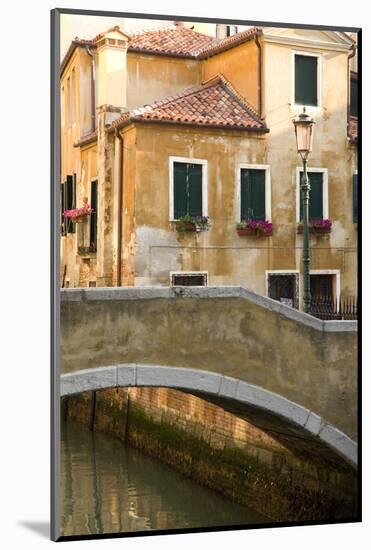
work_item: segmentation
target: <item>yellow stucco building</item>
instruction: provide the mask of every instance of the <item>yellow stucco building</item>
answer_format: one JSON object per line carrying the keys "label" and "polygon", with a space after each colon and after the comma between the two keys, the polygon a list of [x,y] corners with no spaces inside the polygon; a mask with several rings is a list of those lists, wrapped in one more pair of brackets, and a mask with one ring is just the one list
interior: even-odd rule
{"label": "yellow stucco building", "polygon": [[[217,30],[204,34],[180,24],[131,36],[115,27],[91,39],[74,39],[61,64],[61,189],[62,211],[79,207],[86,201],[95,209],[86,222],[74,224],[61,214],[61,285],[67,287],[133,285],[137,286],[182,284],[239,285],[301,308],[302,282],[302,247],[300,193],[301,162],[296,150],[293,119],[305,107],[316,122],[313,151],[309,158],[309,175],[312,187],[310,216],[314,222],[310,238],[312,294],[338,298],[357,294],[357,128],[355,40],[345,33],[303,29],[257,28]],[[238,224],[246,220],[265,224],[269,231],[238,231]],[[208,218],[208,228],[178,222],[202,216]],[[318,220],[329,220],[325,229],[316,229]]]}

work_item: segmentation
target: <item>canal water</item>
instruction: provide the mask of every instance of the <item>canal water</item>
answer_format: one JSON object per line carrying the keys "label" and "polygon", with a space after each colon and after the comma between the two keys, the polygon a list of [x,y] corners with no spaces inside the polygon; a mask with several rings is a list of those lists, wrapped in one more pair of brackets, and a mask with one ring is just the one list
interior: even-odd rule
{"label": "canal water", "polygon": [[239,505],[181,475],[165,465],[124,444],[119,440],[104,434],[90,432],[85,426],[68,420],[62,424],[61,457],[61,535],[78,535],[190,528],[263,523],[267,520],[250,509]]}

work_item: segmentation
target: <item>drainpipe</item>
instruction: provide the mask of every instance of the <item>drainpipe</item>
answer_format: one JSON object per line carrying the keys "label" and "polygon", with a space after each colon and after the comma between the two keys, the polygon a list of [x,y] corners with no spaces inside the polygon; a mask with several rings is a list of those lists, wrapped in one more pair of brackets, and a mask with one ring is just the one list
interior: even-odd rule
{"label": "drainpipe", "polygon": [[122,260],[122,225],[123,203],[123,164],[124,144],[123,139],[118,128],[115,128],[115,135],[119,140],[120,144],[119,155],[118,186],[119,186],[118,209],[118,222],[117,245],[117,286],[121,286],[122,276],[122,266],[121,268]]}
{"label": "drainpipe", "polygon": [[259,41],[259,38],[256,34],[255,38],[255,42],[257,46],[258,50],[258,100],[259,104],[258,109],[259,117],[262,118],[262,62],[261,45]]}
{"label": "drainpipe", "polygon": [[347,72],[348,84],[347,89],[348,87],[347,108],[347,137],[350,138],[350,130],[349,132],[350,124],[350,90],[351,86],[350,65],[350,59],[351,59],[355,56],[356,52],[356,46],[354,43],[351,47],[351,52],[348,56],[347,61]]}
{"label": "drainpipe", "polygon": [[94,57],[89,47],[87,45],[86,50],[88,54],[91,58],[91,131],[94,132],[96,128],[95,117],[96,119],[95,106],[95,62]]}

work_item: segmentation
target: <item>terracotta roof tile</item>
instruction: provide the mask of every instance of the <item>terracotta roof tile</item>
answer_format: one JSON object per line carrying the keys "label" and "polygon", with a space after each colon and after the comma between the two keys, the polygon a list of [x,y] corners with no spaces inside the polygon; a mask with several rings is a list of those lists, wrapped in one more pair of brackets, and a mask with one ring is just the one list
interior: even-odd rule
{"label": "terracotta roof tile", "polygon": [[167,54],[191,57],[195,57],[203,49],[212,45],[216,39],[211,36],[205,35],[184,27],[178,26],[158,30],[145,32],[140,34],[134,35],[129,39],[128,51],[137,51],[158,54]]}
{"label": "terracotta roof tile", "polygon": [[349,136],[352,142],[356,143],[358,140],[358,117],[350,116],[349,121]]}
{"label": "terracotta roof tile", "polygon": [[219,127],[244,130],[269,132],[265,124],[258,116],[256,112],[236,91],[223,75],[218,75],[200,86],[189,89],[175,96],[171,96],[147,106],[136,109],[124,114],[112,123],[112,127],[121,127],[132,122],[162,122],[211,127]]}

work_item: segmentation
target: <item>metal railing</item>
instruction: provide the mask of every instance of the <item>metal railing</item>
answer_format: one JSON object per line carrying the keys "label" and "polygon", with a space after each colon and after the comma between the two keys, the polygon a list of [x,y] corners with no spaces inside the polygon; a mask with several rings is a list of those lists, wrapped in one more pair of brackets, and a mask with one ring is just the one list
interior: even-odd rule
{"label": "metal railing", "polygon": [[311,304],[310,311],[311,315],[323,320],[357,320],[358,306],[358,296],[346,296],[342,297],[338,300],[332,297],[333,296],[319,295],[311,297]]}

